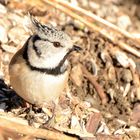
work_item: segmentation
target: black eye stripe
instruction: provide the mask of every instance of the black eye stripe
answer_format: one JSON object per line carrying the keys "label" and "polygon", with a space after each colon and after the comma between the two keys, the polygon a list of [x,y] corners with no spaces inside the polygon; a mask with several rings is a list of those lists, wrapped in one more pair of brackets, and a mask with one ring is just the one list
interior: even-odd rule
{"label": "black eye stripe", "polygon": [[61,43],[56,41],[57,42],[53,42],[47,39],[42,39],[43,41],[47,41],[51,43],[54,43],[52,44],[56,47],[62,47]]}
{"label": "black eye stripe", "polygon": [[33,47],[39,57],[41,54],[41,53],[35,45],[35,42],[38,40],[47,41],[51,43],[53,43],[54,47],[59,48],[57,47],[62,47],[62,44],[61,46],[60,42],[55,41],[57,42],[53,42],[47,39],[41,38],[37,35],[34,35],[32,39],[33,45]]}

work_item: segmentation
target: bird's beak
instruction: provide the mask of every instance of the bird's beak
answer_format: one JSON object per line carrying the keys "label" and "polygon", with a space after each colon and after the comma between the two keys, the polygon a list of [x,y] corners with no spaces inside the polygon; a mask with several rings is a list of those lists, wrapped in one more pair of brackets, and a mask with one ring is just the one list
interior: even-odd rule
{"label": "bird's beak", "polygon": [[82,48],[76,45],[73,46],[73,51],[77,51],[77,52],[82,50]]}
{"label": "bird's beak", "polygon": [[82,48],[76,45],[73,45],[73,48],[69,50],[71,51],[69,52],[77,51],[78,52],[82,50]]}

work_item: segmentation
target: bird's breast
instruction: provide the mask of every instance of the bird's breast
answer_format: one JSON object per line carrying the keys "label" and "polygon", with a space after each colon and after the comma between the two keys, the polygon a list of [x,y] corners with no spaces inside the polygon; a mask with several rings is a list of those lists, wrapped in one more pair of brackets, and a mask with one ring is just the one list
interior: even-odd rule
{"label": "bird's breast", "polygon": [[58,97],[60,96],[66,85],[68,80],[68,76],[69,72],[67,71],[65,71],[65,73],[55,76],[46,74],[44,73],[39,73],[41,72],[31,70],[25,63],[21,63],[23,64],[15,64],[15,66],[12,66],[10,70],[10,81],[12,86],[19,96],[20,96],[30,103],[40,105],[46,102],[54,100]]}

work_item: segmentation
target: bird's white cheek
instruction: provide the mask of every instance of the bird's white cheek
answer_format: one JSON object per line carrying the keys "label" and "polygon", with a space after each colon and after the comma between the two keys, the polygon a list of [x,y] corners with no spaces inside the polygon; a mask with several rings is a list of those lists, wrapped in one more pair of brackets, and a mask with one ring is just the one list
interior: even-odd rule
{"label": "bird's white cheek", "polygon": [[61,52],[53,54],[50,54],[50,58],[49,56],[46,60],[47,66],[50,66],[52,68],[57,67],[55,66],[59,66],[57,65],[62,61],[66,54],[66,52],[62,51]]}

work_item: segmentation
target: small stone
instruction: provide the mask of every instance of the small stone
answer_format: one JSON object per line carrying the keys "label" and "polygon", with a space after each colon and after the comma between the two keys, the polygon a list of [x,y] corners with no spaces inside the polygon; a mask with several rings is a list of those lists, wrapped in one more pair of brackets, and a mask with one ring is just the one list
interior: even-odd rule
{"label": "small stone", "polygon": [[70,75],[72,80],[74,83],[76,85],[80,87],[82,84],[82,71],[80,65],[76,65],[78,66],[75,66],[72,68],[71,75]]}
{"label": "small stone", "polygon": [[133,80],[132,74],[130,70],[128,69],[123,69],[121,73],[122,78],[120,79],[124,80],[124,81],[129,83],[130,82]]}
{"label": "small stone", "polygon": [[117,25],[121,28],[125,30],[129,29],[128,28],[132,23],[129,17],[130,16],[124,15],[123,15],[118,18],[118,22]]}
{"label": "small stone", "polygon": [[138,60],[136,63],[136,69],[139,75],[140,75],[140,62]]}
{"label": "small stone", "polygon": [[10,45],[2,44],[1,46],[3,50],[4,50],[9,53],[13,53],[13,54],[17,52],[17,48],[11,45],[10,47]]}
{"label": "small stone", "polygon": [[131,117],[132,123],[133,123],[137,124],[140,120],[140,104],[138,103],[137,102],[134,106],[133,111]]}
{"label": "small stone", "polygon": [[129,63],[130,64],[128,56],[124,53],[120,51],[116,51],[115,54],[117,60],[122,66],[126,68],[129,67]]}
{"label": "small stone", "polygon": [[71,129],[81,130],[81,127],[79,122],[79,118],[77,116],[73,115],[71,118]]}
{"label": "small stone", "polygon": [[112,66],[110,66],[108,70],[108,76],[109,80],[113,83],[115,83],[117,78],[116,77],[116,72],[114,67]]}
{"label": "small stone", "polygon": [[97,10],[101,7],[100,6],[98,3],[91,1],[89,1],[89,5],[92,9]]}
{"label": "small stone", "polygon": [[3,64],[6,65],[8,65],[10,61],[10,57],[9,54],[5,54],[2,59],[3,60]]}
{"label": "small stone", "polygon": [[19,44],[23,45],[23,41],[24,43],[27,38],[26,32],[23,27],[18,26],[14,26],[16,27],[11,28],[8,33],[8,35],[11,41],[15,42],[14,43],[19,45]]}
{"label": "small stone", "polygon": [[0,24],[0,40],[2,43],[6,43],[8,40],[7,33],[6,29],[2,26]]}

